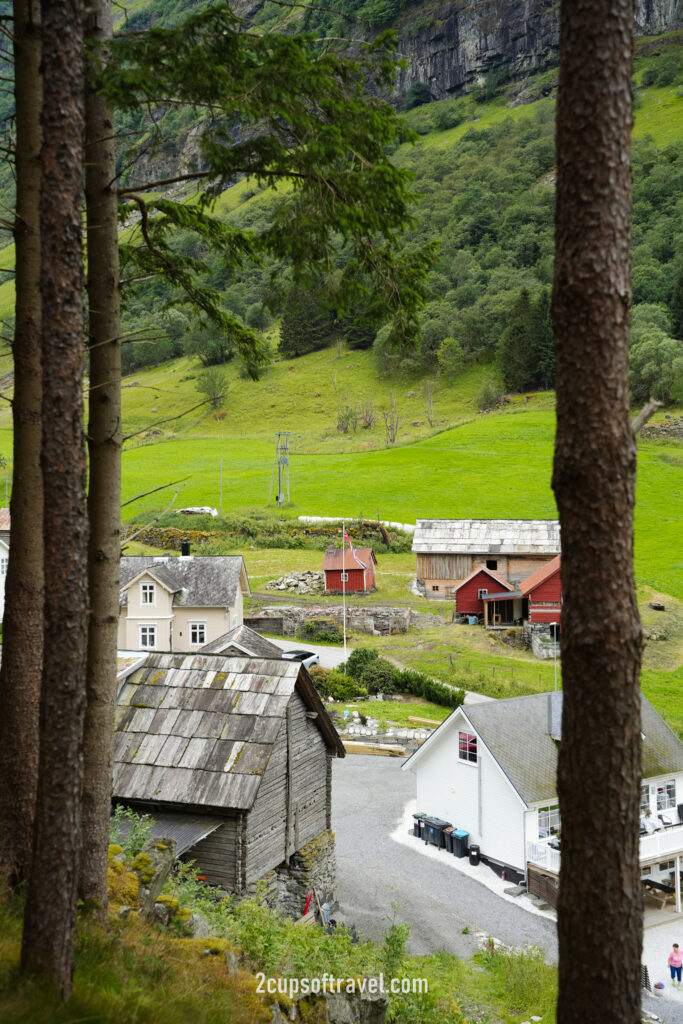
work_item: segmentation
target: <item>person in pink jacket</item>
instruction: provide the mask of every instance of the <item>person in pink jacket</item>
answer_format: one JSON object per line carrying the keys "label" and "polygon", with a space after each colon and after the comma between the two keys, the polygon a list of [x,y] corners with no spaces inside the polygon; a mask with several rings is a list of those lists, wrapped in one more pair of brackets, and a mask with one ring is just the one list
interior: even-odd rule
{"label": "person in pink jacket", "polygon": [[681,984],[681,978],[683,963],[683,953],[680,951],[678,943],[674,943],[668,958],[668,964],[670,969],[672,986],[676,985],[680,990]]}

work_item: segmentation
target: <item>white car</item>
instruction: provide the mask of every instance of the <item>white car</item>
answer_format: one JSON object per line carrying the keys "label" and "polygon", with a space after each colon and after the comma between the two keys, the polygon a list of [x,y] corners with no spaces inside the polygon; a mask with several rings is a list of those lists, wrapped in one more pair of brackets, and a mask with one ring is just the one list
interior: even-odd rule
{"label": "white car", "polygon": [[318,654],[307,650],[297,649],[287,650],[282,652],[282,659],[301,662],[302,665],[307,668],[320,664],[320,659]]}

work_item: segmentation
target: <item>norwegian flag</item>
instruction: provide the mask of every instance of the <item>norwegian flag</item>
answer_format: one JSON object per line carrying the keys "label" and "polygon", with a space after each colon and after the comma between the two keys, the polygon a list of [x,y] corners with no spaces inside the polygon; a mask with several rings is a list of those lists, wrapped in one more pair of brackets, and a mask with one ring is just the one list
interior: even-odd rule
{"label": "norwegian flag", "polygon": [[354,549],[350,538],[346,530],[344,530],[343,535],[349,546],[349,548],[354,559],[364,570],[367,569],[367,565],[361,561],[361,560],[357,555]]}

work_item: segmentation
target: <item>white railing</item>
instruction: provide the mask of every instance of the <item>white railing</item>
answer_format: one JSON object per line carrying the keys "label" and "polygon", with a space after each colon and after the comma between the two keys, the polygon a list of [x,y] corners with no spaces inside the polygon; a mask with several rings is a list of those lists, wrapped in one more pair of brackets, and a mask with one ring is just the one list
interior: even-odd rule
{"label": "white railing", "polygon": [[545,868],[557,874],[560,872],[560,851],[550,847],[546,842],[527,842],[527,860],[528,862]]}
{"label": "white railing", "polygon": [[639,854],[641,862],[657,859],[668,859],[675,854],[683,854],[683,823],[640,837]]}

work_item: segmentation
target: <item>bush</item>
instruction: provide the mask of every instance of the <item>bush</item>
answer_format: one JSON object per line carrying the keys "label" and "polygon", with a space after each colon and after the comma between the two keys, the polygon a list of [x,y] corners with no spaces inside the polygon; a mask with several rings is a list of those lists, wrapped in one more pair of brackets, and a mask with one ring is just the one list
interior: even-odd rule
{"label": "bush", "polygon": [[[150,814],[141,814],[118,803],[109,823],[109,838],[110,844],[117,844],[121,846],[127,859],[132,860],[140,853],[145,843],[151,835],[154,820]],[[127,833],[124,840],[123,834],[127,826]]]}
{"label": "bush", "polygon": [[465,695],[464,690],[452,688],[432,679],[424,674],[413,670],[406,670],[397,673],[396,680],[398,690],[422,698],[438,705],[455,709],[464,702]]}
{"label": "bush", "polygon": [[389,662],[385,659],[377,657],[367,664],[360,678],[361,685],[367,689],[368,693],[394,694],[398,690],[397,682],[398,670]]}
{"label": "bush", "polygon": [[345,664],[339,666],[345,673],[358,682],[359,682],[364,670],[369,663],[378,660],[378,653],[373,650],[361,647],[357,647],[350,655]]}
{"label": "bush", "polygon": [[322,697],[331,697],[344,703],[366,695],[367,691],[353,679],[338,669],[326,670],[316,667],[310,674],[319,693]]}
{"label": "bush", "polygon": [[427,85],[419,81],[415,81],[410,87],[404,98],[402,105],[402,110],[407,111],[430,102],[432,98],[431,93]]}
{"label": "bush", "polygon": [[499,383],[491,377],[487,377],[483,382],[480,390],[476,397],[475,401],[479,411],[483,411],[494,408],[498,405],[502,396],[502,389]]}
{"label": "bush", "polygon": [[222,405],[228,389],[227,379],[225,374],[218,366],[212,366],[207,369],[199,376],[196,387],[200,394],[204,395],[212,408],[217,409]]}

